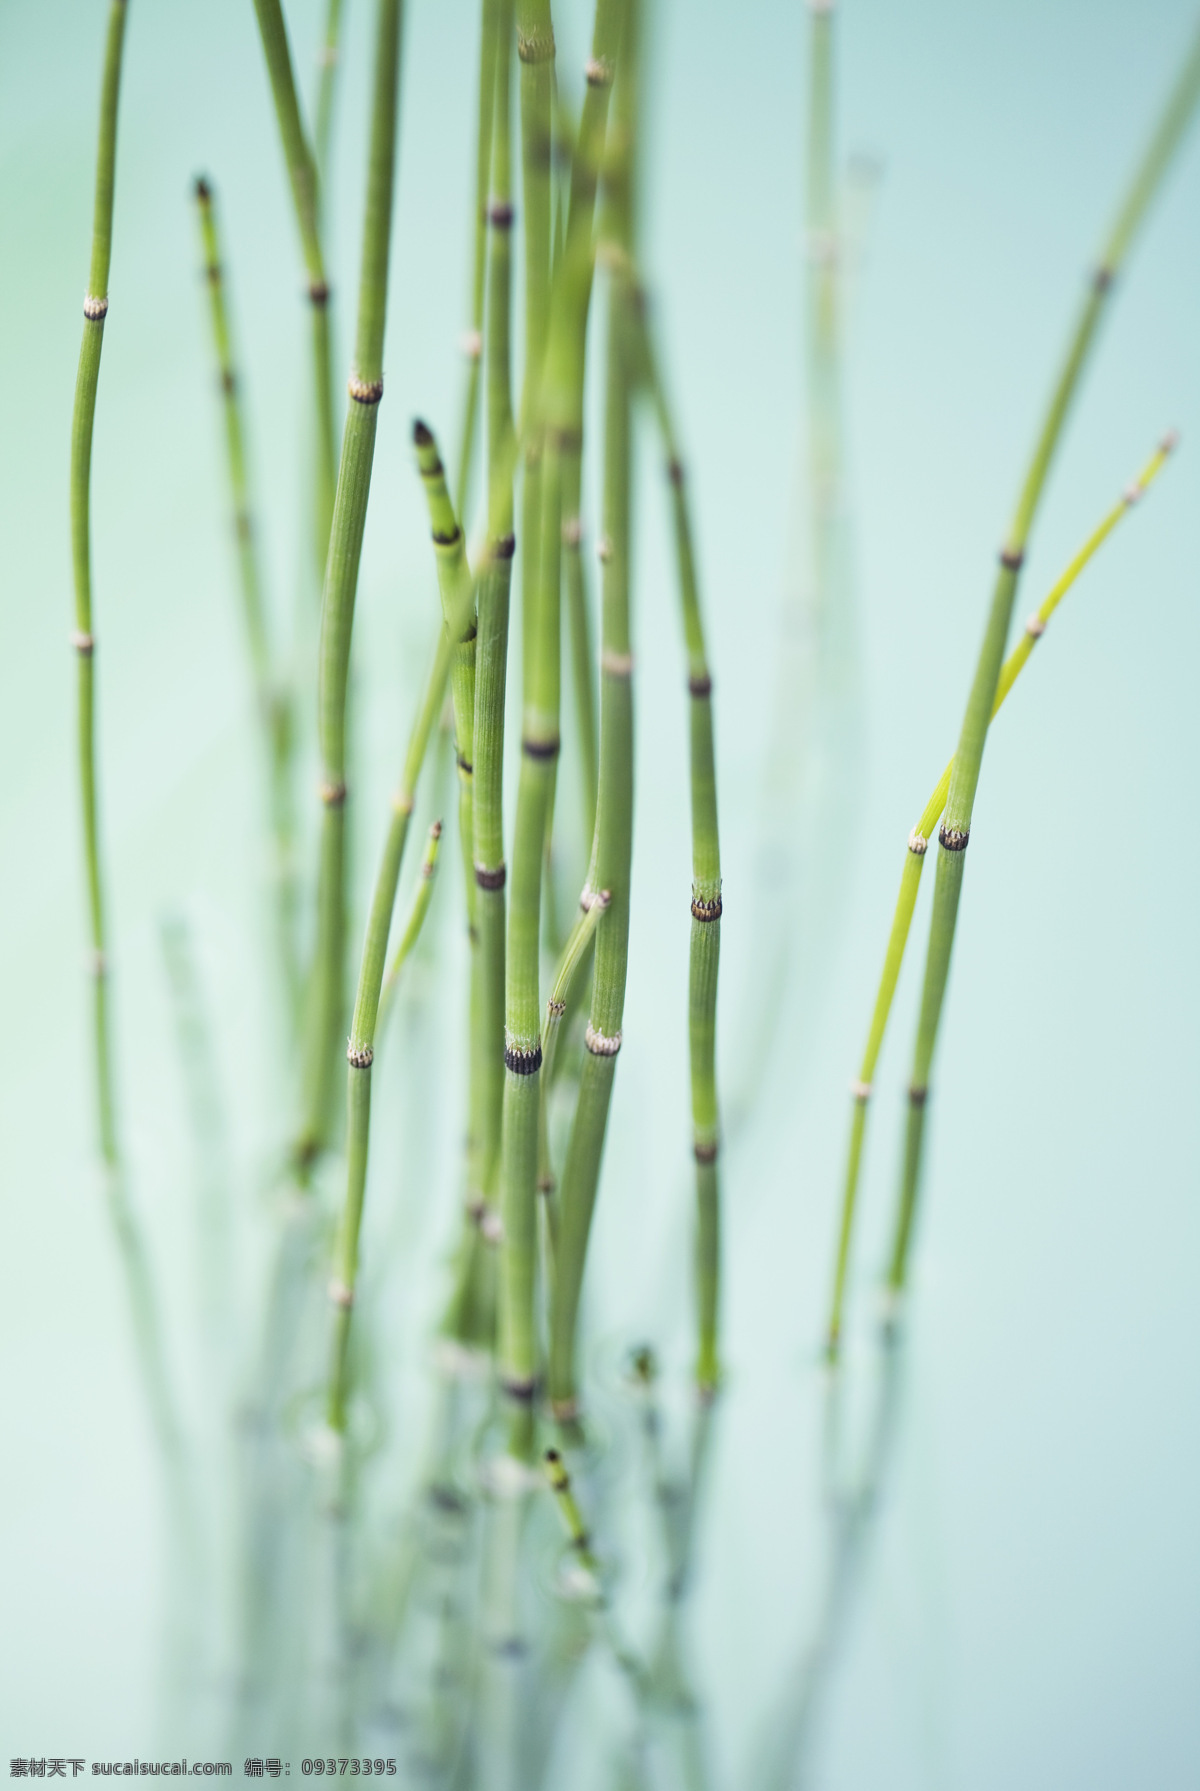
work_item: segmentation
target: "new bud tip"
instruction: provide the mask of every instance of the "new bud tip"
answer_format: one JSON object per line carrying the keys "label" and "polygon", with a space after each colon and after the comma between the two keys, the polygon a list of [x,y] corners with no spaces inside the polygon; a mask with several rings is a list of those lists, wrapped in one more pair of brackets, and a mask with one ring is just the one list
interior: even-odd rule
{"label": "new bud tip", "polygon": [[421,419],[415,419],[413,426],[413,439],[416,447],[421,448],[431,446],[434,439],[431,431]]}
{"label": "new bud tip", "polygon": [[443,823],[441,819],[437,819],[430,827],[430,836],[434,839],[440,839],[443,827]]}
{"label": "new bud tip", "polygon": [[197,175],[194,181],[194,197],[199,203],[206,204],[211,200],[211,189],[208,179],[203,175]]}
{"label": "new bud tip", "polygon": [[1181,434],[1177,428],[1171,428],[1166,432],[1160,444],[1162,452],[1169,454],[1173,452],[1179,444]]}

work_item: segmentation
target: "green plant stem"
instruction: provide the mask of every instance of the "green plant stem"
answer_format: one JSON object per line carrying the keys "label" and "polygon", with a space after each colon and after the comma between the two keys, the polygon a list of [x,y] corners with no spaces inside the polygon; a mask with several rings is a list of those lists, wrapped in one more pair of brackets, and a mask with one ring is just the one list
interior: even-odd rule
{"label": "green plant stem", "polygon": [[[536,1380],[535,1292],[537,1247],[537,1181],[541,1059],[539,977],[542,884],[547,826],[559,745],[560,677],[561,468],[564,448],[580,441],[582,430],[582,373],[594,259],[594,210],[597,175],[607,124],[609,94],[624,10],[621,0],[598,0],[579,149],[572,177],[571,217],[563,268],[552,292],[545,359],[536,408],[542,445],[540,516],[535,542],[527,538],[524,552],[536,556],[537,574],[525,580],[522,751],[514,838],[506,994],[505,1079],[501,1158],[500,1353],[502,1383],[515,1403],[514,1428],[530,1414]],[[548,270],[548,221],[545,239]]]}
{"label": "green plant stem", "polygon": [[346,695],[355,598],[372,468],[379,405],[383,392],[382,364],[394,178],[401,15],[400,0],[378,0],[372,110],[356,342],[322,600],[317,728],[322,766],[322,816],[317,897],[317,930],[303,1045],[302,1130],[296,1155],[302,1164],[312,1160],[323,1146],[329,1120],[343,1010],[345,903]]}
{"label": "green plant stem", "polygon": [[473,209],[470,322],[462,342],[469,370],[464,391],[457,475],[453,492],[456,509],[466,528],[469,515],[471,474],[474,463],[479,400],[488,259],[487,212],[492,149],[497,50],[501,37],[501,15],[505,8],[504,0],[482,0],[477,114],[476,173]]}
{"label": "green plant stem", "polygon": [[[400,871],[420,771],[443,702],[455,654],[470,621],[475,591],[464,562],[443,620],[434,657],[410,736],[400,782],[392,801],[392,816],[369,912],[347,1056],[347,1183],[338,1239],[331,1295],[336,1311],[328,1411],[330,1427],[340,1433],[345,1427],[348,1386],[348,1346],[359,1259],[359,1242],[368,1162],[371,1074],[387,946]],[[420,471],[428,489],[427,465],[439,459],[436,442],[423,424],[414,429]],[[434,544],[439,561],[452,545],[435,537]],[[461,556],[461,533],[455,525],[455,536]]]}
{"label": "green plant stem", "polygon": [[438,819],[430,827],[417,885],[406,924],[382,985],[376,1033],[382,1036],[386,1029],[401,973],[419,937],[432,898],[438,861],[442,822]]}
{"label": "green plant stem", "polygon": [[308,282],[316,428],[316,477],[313,516],[315,558],[318,569],[325,566],[334,509],[337,473],[329,315],[329,294],[320,230],[318,165],[308,141],[301,115],[281,0],[254,0]]}
{"label": "green plant stem", "polygon": [[693,539],[683,466],[657,359],[639,302],[633,309],[639,322],[638,339],[666,456],[674,526],[689,693],[692,848],[691,936],[689,966],[689,1044],[697,1213],[696,1276],[698,1319],[697,1383],[702,1393],[713,1393],[719,1381],[718,1318],[720,1249],[720,1195],[718,1166],[720,1125],[715,1062],[715,1027],[722,903],[712,712],[712,689],[696,575]]}
{"label": "green plant stem", "polygon": [[334,110],[340,54],[342,0],[327,0],[324,34],[318,56],[319,69],[314,124],[314,156],[318,179],[318,202],[322,197],[328,183]]}
{"label": "green plant stem", "polygon": [[503,766],[510,595],[513,553],[513,474],[515,465],[511,380],[511,112],[513,12],[510,0],[503,0],[486,26],[495,38],[490,60],[494,90],[491,105],[490,198],[484,190],[483,215],[487,238],[486,381],[487,471],[486,565],[479,581],[473,752],[475,787],[474,827],[468,866],[470,908],[474,917],[471,956],[466,1227],[445,1329],[463,1344],[495,1349],[495,1242],[503,1087],[506,877],[503,829]]}
{"label": "green plant stem", "polygon": [[[633,299],[626,271],[633,247],[635,126],[637,114],[637,4],[628,6],[623,23],[616,101],[606,160],[606,234],[616,249],[609,285],[604,446],[600,738],[596,824],[588,886],[610,893],[606,922],[597,934],[585,1055],[561,1183],[559,1245],[555,1256],[548,1371],[551,1406],[559,1420],[572,1421],[577,1411],[575,1348],[583,1275],[622,1024],[627,969],[633,801],[633,724],[629,589],[631,540],[631,407],[635,360],[631,315]],[[570,268],[575,205],[573,194],[564,272]],[[614,68],[616,56],[593,55],[593,66]]]}
{"label": "green plant stem", "polygon": [[[945,808],[954,765],[951,758],[909,836],[895,910],[866,1044],[851,1092],[853,1101],[826,1348],[828,1360],[835,1361],[840,1348],[845,1294],[869,1104],[874,1076],[903,962],[929,840]],[[1176,444],[1176,436],[1169,434],[1080,548],[1026,624],[1024,632],[1002,666],[992,710],[994,720],[1057,607],[1100,547],[1154,481]]]}
{"label": "green plant stem", "polygon": [[176,1515],[190,1523],[190,1496],[184,1483],[183,1442],[166,1364],[161,1317],[143,1236],[129,1195],[119,1137],[108,987],[107,935],[96,766],[95,681],[90,522],[90,475],[94,421],[108,297],[112,237],[118,109],[127,8],[125,0],[114,0],[109,10],[101,90],[91,255],[71,436],[70,507],[75,611],[74,645],[77,662],[77,737],[92,983],[92,1046],[100,1152],[106,1200],[125,1275],[137,1357],[153,1426],[176,1501]]}
{"label": "green plant stem", "polygon": [[903,1290],[921,1163],[929,1078],[945,996],[977,786],[1024,551],[1050,464],[1109,294],[1135,234],[1193,114],[1200,91],[1200,38],[1198,34],[1119,210],[1077,322],[1029,466],[1006,541],[960,735],[942,824],[924,982],[913,1058],[905,1147],[889,1284],[895,1297]]}
{"label": "green plant stem", "polygon": [[238,378],[225,293],[225,272],[214,198],[210,182],[200,177],[194,186],[225,430],[226,455],[246,637],[268,773],[277,931],[285,991],[293,1018],[299,1009],[300,985],[297,938],[298,894],[295,871],[295,822],[292,787],[293,719],[291,693],[274,675],[251,502]]}

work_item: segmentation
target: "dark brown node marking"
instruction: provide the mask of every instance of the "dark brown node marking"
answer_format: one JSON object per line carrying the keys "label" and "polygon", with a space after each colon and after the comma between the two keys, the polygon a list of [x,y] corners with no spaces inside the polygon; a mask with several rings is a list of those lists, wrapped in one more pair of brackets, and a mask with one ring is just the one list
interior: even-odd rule
{"label": "dark brown node marking", "polygon": [[609,85],[613,78],[613,72],[611,64],[607,59],[591,59],[587,62],[585,71],[587,84],[594,87],[601,87]]}
{"label": "dark brown node marking", "polygon": [[445,470],[443,462],[438,457],[432,464],[420,468],[420,476],[427,481],[440,481],[444,479]]}
{"label": "dark brown node marking", "polygon": [[89,658],[93,655],[95,648],[95,640],[92,634],[81,631],[74,631],[71,636],[71,644],[81,657]]}
{"label": "dark brown node marking", "polygon": [[1096,268],[1093,274],[1092,281],[1093,290],[1099,294],[1105,294],[1111,287],[1115,277],[1114,271],[1106,265],[1101,265]]}
{"label": "dark brown node marking", "polygon": [[908,1092],[909,1105],[914,1108],[922,1108],[926,1103],[928,1095],[927,1087],[911,1086]]}
{"label": "dark brown node marking", "polygon": [[719,1152],[719,1144],[716,1140],[709,1142],[699,1142],[694,1145],[694,1157],[698,1164],[707,1165],[715,1163]]}
{"label": "dark brown node marking", "polygon": [[85,318],[90,321],[103,321],[107,313],[109,306],[107,298],[95,297],[89,293],[85,295],[83,307]]}
{"label": "dark brown node marking", "polygon": [[431,445],[434,439],[432,433],[422,420],[415,418],[412,428],[414,444],[419,448]]}
{"label": "dark brown node marking", "polygon": [[223,392],[228,396],[233,396],[237,387],[236,373],[229,369],[223,369],[221,375],[221,384]]}
{"label": "dark brown node marking", "polygon": [[308,299],[317,308],[324,308],[328,303],[330,291],[327,283],[322,280],[315,280],[308,286]]}
{"label": "dark brown node marking", "polygon": [[490,204],[487,210],[487,221],[492,227],[502,230],[507,230],[511,228],[514,218],[514,210],[512,204],[506,201],[498,201]]}
{"label": "dark brown node marking", "polygon": [[435,546],[446,548],[455,546],[461,539],[461,530],[456,524],[452,532],[433,530],[432,536]]}
{"label": "dark brown node marking", "polygon": [[252,532],[252,525],[250,515],[245,511],[238,511],[235,516],[235,531],[239,539],[244,541],[249,540]]}
{"label": "dark brown node marking", "polygon": [[492,869],[476,864],[474,868],[474,875],[477,886],[485,890],[492,891],[500,890],[505,886],[506,876],[506,866],[502,863],[496,868]]}
{"label": "dark brown node marking", "polygon": [[456,752],[456,762],[458,769],[468,776],[473,775],[473,764],[460,752]]}
{"label": "dark brown node marking", "polygon": [[551,761],[557,758],[560,748],[560,740],[556,737],[552,740],[537,740],[529,738],[522,738],[522,749],[525,754],[536,761]]}
{"label": "dark brown node marking", "polygon": [[368,406],[378,404],[383,396],[383,380],[365,381],[355,374],[348,380],[348,393],[355,402]]}
{"label": "dark brown node marking", "polygon": [[504,1060],[506,1069],[519,1076],[531,1075],[539,1070],[542,1062],[542,1053],[540,1042],[530,1050],[521,1050],[506,1046]]}
{"label": "dark brown node marking", "polygon": [[320,790],[321,801],[327,808],[337,808],[343,806],[346,800],[347,788],[343,781],[322,783]]}
{"label": "dark brown node marking", "polygon": [[969,841],[969,831],[950,829],[943,823],[939,828],[939,841],[945,850],[951,852],[961,852],[965,850]]}
{"label": "dark brown node marking", "polygon": [[510,533],[497,541],[494,548],[494,557],[499,560],[511,560],[515,553],[515,535]]}
{"label": "dark brown node marking", "polygon": [[532,1404],[537,1390],[537,1379],[513,1378],[501,1376],[501,1387],[506,1397],[517,1403],[525,1405]]}
{"label": "dark brown node marking", "polygon": [[355,1046],[352,1040],[347,1045],[347,1059],[351,1067],[359,1069],[369,1068],[372,1064],[374,1055],[373,1048],[369,1045]]}
{"label": "dark brown node marking", "polygon": [[706,698],[710,696],[712,689],[712,681],[708,673],[690,676],[688,680],[688,692],[694,698]]}
{"label": "dark brown node marking", "polygon": [[552,445],[561,453],[569,453],[580,451],[582,447],[582,434],[579,428],[571,426],[553,428],[549,433]]}
{"label": "dark brown node marking", "polygon": [[672,457],[667,464],[667,474],[669,482],[677,488],[684,484],[684,469],[681,462],[676,458]]}
{"label": "dark brown node marking", "polygon": [[706,923],[720,919],[723,909],[722,899],[719,895],[711,900],[705,901],[693,897],[691,904],[691,914],[699,921]]}
{"label": "dark brown node marking", "polygon": [[1008,570],[1015,572],[1019,571],[1023,565],[1024,559],[1024,552],[1020,549],[1010,549],[1006,547],[999,553],[999,559],[1001,566]]}
{"label": "dark brown node marking", "polygon": [[201,205],[208,205],[211,200],[211,188],[205,176],[197,176],[194,183],[194,196]]}

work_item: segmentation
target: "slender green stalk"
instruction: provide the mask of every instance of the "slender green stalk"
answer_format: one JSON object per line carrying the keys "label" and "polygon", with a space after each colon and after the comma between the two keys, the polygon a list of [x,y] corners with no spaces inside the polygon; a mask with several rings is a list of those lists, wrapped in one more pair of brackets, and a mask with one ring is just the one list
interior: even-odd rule
{"label": "slender green stalk", "polygon": [[[929,840],[945,808],[954,765],[950,759],[908,838],[901,882],[866,1044],[852,1091],[853,1103],[826,1349],[829,1360],[836,1360],[840,1346],[845,1292],[861,1168],[868,1107],[873,1081],[904,957]],[[1077,552],[1025,626],[1023,634],[1001,668],[992,713],[995,718],[1053,613],[1100,547],[1157,476],[1178,441],[1174,433],[1167,434],[1145,466]]]}
{"label": "slender green stalk", "polygon": [[910,1083],[909,1106],[898,1214],[888,1283],[896,1296],[903,1288],[920,1171],[929,1077],[944,1002],[975,799],[988,726],[994,702],[1020,569],[1027,541],[1049,467],[1109,293],[1137,229],[1194,112],[1200,92],[1200,36],[1199,32],[1125,197],[1094,274],[1045,417],[1002,552],[985,632],[966,708],[941,829],[930,936]]}
{"label": "slender green stalk", "polygon": [[382,363],[394,179],[401,14],[400,0],[378,0],[372,110],[354,369],[347,385],[351,401],[346,418],[322,602],[318,704],[318,728],[322,770],[321,798],[323,806],[317,898],[317,933],[304,1040],[302,1130],[296,1155],[303,1165],[322,1149],[329,1119],[343,1009],[345,905],[346,694],[355,597],[372,468],[379,404],[383,394]]}
{"label": "slender green stalk", "polygon": [[437,820],[430,827],[417,885],[407,921],[398,946],[383,981],[376,1033],[382,1035],[386,1028],[402,970],[418,939],[432,898],[437,867],[443,822]]}
{"label": "slender green stalk", "polygon": [[290,691],[274,677],[250,495],[247,460],[237,372],[225,291],[225,272],[213,190],[207,178],[197,178],[195,192],[225,430],[226,455],[247,643],[268,768],[277,922],[285,989],[293,1016],[298,1008],[300,979],[296,939],[298,896],[295,872],[295,825],[291,776],[294,731]]}
{"label": "slender green stalk", "polygon": [[319,72],[314,122],[314,157],[318,179],[318,203],[328,182],[333,121],[340,50],[342,0],[327,0],[325,27],[318,57]]}
{"label": "slender green stalk", "polygon": [[464,392],[458,468],[454,491],[455,508],[467,527],[478,412],[488,260],[488,195],[491,164],[497,51],[501,36],[501,15],[506,9],[504,0],[482,0],[476,146],[476,176],[472,218],[472,259],[470,323],[463,337],[463,348],[469,368]]}
{"label": "slender green stalk", "polygon": [[540,1074],[539,1145],[537,1191],[542,1198],[546,1240],[545,1259],[548,1279],[548,1297],[553,1300],[553,1274],[558,1245],[559,1226],[549,1134],[548,1105],[557,1069],[557,1048],[569,1005],[582,980],[581,972],[590,962],[596,929],[609,905],[610,892],[585,889],[580,904],[580,913],[563,946],[548,1000],[542,1032],[543,1063]]}
{"label": "slender green stalk", "polygon": [[108,296],[112,235],[119,93],[127,9],[126,0],[114,0],[109,11],[101,91],[91,256],[72,422],[70,496],[77,672],[78,754],[92,982],[92,1042],[100,1152],[107,1202],[124,1269],[137,1353],[155,1431],[174,1485],[183,1478],[182,1440],[166,1366],[161,1319],[144,1240],[129,1196],[119,1136],[108,989],[107,935],[97,782],[95,728],[95,679],[90,516],[90,472],[95,411]]}
{"label": "slender green stalk", "polygon": [[329,315],[329,292],[320,232],[318,165],[308,141],[301,115],[281,0],[254,0],[260,33],[292,195],[294,211],[308,280],[316,426],[316,480],[313,518],[316,564],[324,568],[333,516],[337,475]]}
{"label": "slender green stalk", "polygon": [[512,0],[502,0],[484,23],[494,40],[489,56],[494,91],[490,108],[490,199],[485,188],[483,212],[487,240],[486,383],[487,447],[487,525],[479,589],[472,755],[475,787],[472,837],[467,849],[468,909],[473,918],[471,934],[466,1225],[445,1329],[462,1343],[494,1349],[496,1208],[504,1069],[505,901],[506,870],[503,831],[503,762],[510,596],[513,554],[513,477],[515,466],[511,387],[511,112],[513,17]]}
{"label": "slender green stalk", "polygon": [[563,266],[552,292],[545,361],[536,408],[543,447],[539,525],[534,550],[538,575],[526,580],[522,756],[516,816],[508,942],[504,1108],[501,1177],[501,1374],[506,1389],[524,1414],[529,1415],[536,1382],[535,1288],[537,1248],[537,1183],[541,1060],[539,966],[542,885],[547,825],[559,747],[560,677],[561,474],[564,455],[581,440],[583,367],[594,258],[594,213],[597,178],[607,126],[609,96],[625,10],[623,0],[597,0],[579,149],[572,175],[571,215]]}
{"label": "slender green stalk", "polygon": [[[569,1422],[577,1411],[575,1353],[579,1303],[622,1024],[628,956],[629,880],[632,850],[633,760],[632,660],[629,617],[631,530],[631,402],[637,359],[628,278],[619,260],[611,271],[607,339],[602,562],[602,630],[599,776],[595,836],[588,885],[609,891],[610,903],[605,925],[597,933],[586,1050],[561,1184],[561,1227],[550,1316],[549,1391],[556,1417]],[[632,252],[634,143],[637,112],[637,5],[628,7],[621,39],[617,95],[606,170],[607,230],[626,263]]]}
{"label": "slender green stalk", "polygon": [[720,1197],[718,1167],[720,1128],[715,1061],[715,1025],[722,905],[710,676],[697,583],[693,539],[683,466],[658,364],[640,304],[636,308],[639,343],[664,445],[671,492],[689,692],[692,847],[691,938],[689,968],[689,1041],[697,1213],[696,1276],[698,1315],[697,1382],[702,1392],[714,1392],[719,1380],[718,1321],[720,1242]]}
{"label": "slender green stalk", "polygon": [[[329,1424],[337,1432],[345,1429],[348,1388],[348,1344],[359,1257],[359,1241],[368,1161],[371,1073],[387,946],[400,870],[419,776],[444,697],[456,652],[470,621],[475,592],[464,562],[443,620],[434,657],[410,736],[400,782],[392,801],[392,816],[368,918],[347,1057],[347,1185],[340,1226],[331,1296],[337,1310],[329,1393]],[[439,460],[436,442],[424,425],[417,423],[414,432],[419,465],[428,490],[428,463]],[[439,558],[455,547],[434,534],[434,546]],[[454,535],[461,555],[461,533],[455,523]]]}

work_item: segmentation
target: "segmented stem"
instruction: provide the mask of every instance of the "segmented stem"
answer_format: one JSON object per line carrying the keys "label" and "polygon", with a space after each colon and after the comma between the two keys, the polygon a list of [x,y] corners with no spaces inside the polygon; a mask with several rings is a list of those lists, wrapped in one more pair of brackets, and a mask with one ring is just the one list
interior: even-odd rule
{"label": "segmented stem", "polygon": [[383,982],[376,1028],[377,1036],[382,1036],[387,1026],[401,973],[417,942],[431,902],[435,884],[442,830],[442,820],[436,820],[429,828],[425,852],[407,921]]}
{"label": "segmented stem", "polygon": [[582,373],[594,259],[593,223],[597,175],[606,130],[610,82],[621,32],[623,0],[597,0],[589,80],[572,180],[571,214],[563,266],[552,291],[545,361],[537,407],[542,456],[539,522],[535,541],[526,540],[525,552],[536,556],[537,573],[525,580],[522,752],[513,852],[506,997],[505,1079],[501,1171],[501,1262],[500,1354],[503,1383],[521,1408],[529,1407],[537,1372],[534,1303],[537,1245],[537,1182],[541,1060],[539,974],[542,881],[547,827],[559,746],[560,674],[561,471],[564,446],[578,442],[582,432]]}
{"label": "segmented stem", "polygon": [[[891,930],[867,1040],[852,1091],[853,1101],[829,1323],[827,1330],[827,1355],[835,1360],[840,1346],[844,1300],[870,1094],[906,947],[928,844],[945,808],[954,765],[951,758],[909,836]],[[1172,433],[1164,438],[1148,462],[1084,543],[1025,626],[1025,630],[1001,668],[991,718],[995,718],[1053,613],[1100,547],[1157,476],[1177,442]]]}
{"label": "segmented stem", "polygon": [[281,0],[254,0],[307,277],[311,317],[311,339],[316,427],[316,478],[313,516],[315,557],[318,568],[324,568],[332,523],[337,473],[329,316],[329,294],[320,230],[318,165],[308,141],[301,114]]}
{"label": "segmented stem", "polygon": [[[470,621],[475,590],[465,571],[454,584],[417,714],[412,727],[400,782],[392,801],[392,816],[369,912],[347,1056],[347,1180],[330,1295],[336,1310],[328,1409],[329,1423],[335,1431],[344,1431],[349,1388],[348,1348],[359,1258],[359,1244],[369,1150],[371,1075],[387,947],[401,865],[419,776],[444,698],[455,654]],[[426,458],[439,459],[436,441],[423,424],[414,428],[419,466],[424,478]],[[434,535],[434,544],[440,560],[445,544]]]}
{"label": "segmented stem", "polygon": [[1044,420],[1007,537],[962,726],[942,824],[926,967],[910,1082],[910,1099],[898,1213],[889,1279],[894,1294],[903,1288],[921,1161],[929,1074],[939,1031],[956,925],[974,802],[1024,550],[1049,467],[1111,288],[1137,229],[1192,116],[1200,90],[1200,36],[1199,32],[1128,190],[1095,271]]}
{"label": "segmented stem", "polygon": [[103,854],[98,807],[95,728],[95,677],[90,528],[90,476],[94,421],[108,297],[112,239],[118,109],[127,9],[126,0],[114,0],[109,9],[101,90],[91,255],[73,414],[71,443],[70,506],[75,615],[74,647],[77,661],[77,737],[92,986],[92,1048],[100,1151],[106,1199],[124,1270],[137,1355],[155,1431],[174,1484],[182,1479],[182,1444],[174,1397],[168,1378],[158,1302],[144,1241],[127,1189],[118,1123],[108,976]]}
{"label": "segmented stem", "polygon": [[285,989],[292,1014],[297,1011],[300,984],[296,934],[298,894],[295,873],[295,831],[291,779],[293,720],[290,691],[275,678],[262,591],[262,581],[251,502],[240,389],[225,291],[226,279],[214,193],[208,179],[198,178],[194,187],[223,415],[227,466],[246,636],[268,771],[278,935]]}
{"label": "segmented stem", "polygon": [[456,509],[466,528],[468,521],[477,426],[483,342],[485,295],[488,284],[488,198],[492,148],[497,49],[502,36],[501,15],[506,9],[503,0],[482,0],[477,118],[475,191],[472,214],[472,257],[469,323],[462,342],[467,366],[459,440],[459,458],[454,493]]}
{"label": "segmented stem", "polygon": [[344,888],[346,693],[357,579],[371,477],[379,405],[383,392],[382,363],[394,178],[401,15],[400,0],[378,0],[372,110],[354,369],[349,382],[350,403],[346,417],[322,601],[318,702],[318,734],[322,768],[322,817],[317,897],[317,932],[304,1039],[302,1130],[297,1153],[303,1163],[322,1149],[329,1118],[343,1008],[345,892]]}

